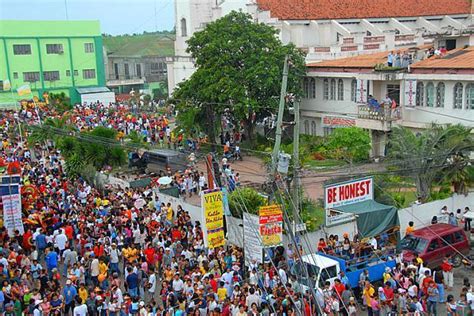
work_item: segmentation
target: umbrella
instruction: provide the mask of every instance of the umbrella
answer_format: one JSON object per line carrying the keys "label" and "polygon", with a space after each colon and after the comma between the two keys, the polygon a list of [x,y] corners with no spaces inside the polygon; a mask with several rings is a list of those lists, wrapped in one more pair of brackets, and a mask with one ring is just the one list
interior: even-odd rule
{"label": "umbrella", "polygon": [[172,181],[173,180],[169,177],[167,176],[163,176],[165,177],[162,177],[158,179],[158,183],[161,185],[167,185],[171,183]]}
{"label": "umbrella", "polygon": [[146,201],[145,200],[140,198],[141,199],[137,199],[134,204],[134,207],[138,209],[144,207],[146,203]]}

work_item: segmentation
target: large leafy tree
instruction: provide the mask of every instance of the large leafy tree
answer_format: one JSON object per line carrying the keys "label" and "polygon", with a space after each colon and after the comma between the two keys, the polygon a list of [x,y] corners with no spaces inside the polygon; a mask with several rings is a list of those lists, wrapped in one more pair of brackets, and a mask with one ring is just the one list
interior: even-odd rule
{"label": "large leafy tree", "polygon": [[401,127],[394,128],[389,143],[389,156],[394,159],[393,163],[397,166],[401,173],[413,178],[415,182],[418,196],[423,202],[429,198],[432,186],[436,179],[444,179],[454,172],[458,173],[467,166],[464,160],[458,157],[468,157],[470,152],[474,149],[474,144],[471,132],[472,128],[466,127],[459,125],[442,126],[438,125],[434,125],[420,132],[415,132],[407,128]]}
{"label": "large leafy tree", "polygon": [[[199,126],[205,130],[211,142],[215,143],[215,133],[216,125],[220,120],[220,115],[227,108],[231,109],[236,120],[244,122],[247,136],[251,139],[255,125],[255,117],[274,111],[278,105],[285,55],[289,56],[291,66],[289,71],[288,88],[289,93],[299,94],[301,89],[300,80],[301,76],[304,72],[304,55],[292,45],[283,45],[277,37],[277,30],[262,23],[255,23],[250,15],[240,12],[233,11],[222,18],[208,24],[204,30],[195,33],[188,41],[188,51],[194,59],[197,69],[190,78],[179,85],[173,96],[178,104],[178,109],[189,127]],[[187,114],[191,109],[194,115],[190,118]]]}

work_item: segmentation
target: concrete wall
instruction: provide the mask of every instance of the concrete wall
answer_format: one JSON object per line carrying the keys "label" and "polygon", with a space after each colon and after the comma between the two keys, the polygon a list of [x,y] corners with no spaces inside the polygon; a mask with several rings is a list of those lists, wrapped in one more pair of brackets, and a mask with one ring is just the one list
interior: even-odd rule
{"label": "concrete wall", "polygon": [[472,192],[467,196],[455,194],[449,198],[442,200],[435,201],[419,205],[414,205],[408,208],[398,210],[398,212],[400,223],[400,229],[401,237],[405,236],[405,230],[409,222],[413,221],[416,229],[422,228],[431,224],[432,217],[436,215],[439,219],[441,213],[440,209],[444,206],[447,206],[449,212],[455,212],[459,208],[464,211],[464,208],[467,206],[473,209],[474,201],[474,192]]}

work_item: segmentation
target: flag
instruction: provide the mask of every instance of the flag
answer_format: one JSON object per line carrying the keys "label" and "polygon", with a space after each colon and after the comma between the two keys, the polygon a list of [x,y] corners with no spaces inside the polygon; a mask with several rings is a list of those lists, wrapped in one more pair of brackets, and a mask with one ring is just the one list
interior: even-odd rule
{"label": "flag", "polygon": [[7,79],[3,81],[3,90],[6,91],[10,90],[11,89],[11,85],[9,80]]}
{"label": "flag", "polygon": [[19,96],[27,95],[31,94],[31,89],[29,85],[24,85],[22,86],[21,86],[17,88],[17,92]]}

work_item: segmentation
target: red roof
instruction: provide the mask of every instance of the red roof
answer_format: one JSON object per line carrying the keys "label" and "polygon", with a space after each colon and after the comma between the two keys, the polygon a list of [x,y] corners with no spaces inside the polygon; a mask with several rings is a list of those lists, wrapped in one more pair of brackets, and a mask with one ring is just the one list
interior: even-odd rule
{"label": "red roof", "polygon": [[270,15],[281,20],[313,20],[336,19],[367,18],[403,17],[424,16],[450,15],[461,14],[470,14],[471,10],[471,5],[469,0],[446,0],[444,1],[436,0],[332,0],[257,0],[257,4],[261,10],[270,11]]}

